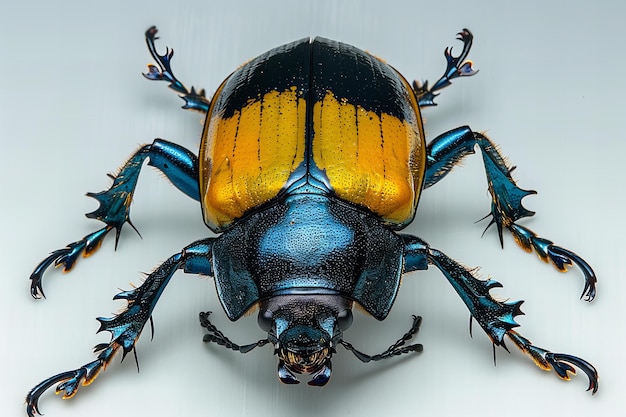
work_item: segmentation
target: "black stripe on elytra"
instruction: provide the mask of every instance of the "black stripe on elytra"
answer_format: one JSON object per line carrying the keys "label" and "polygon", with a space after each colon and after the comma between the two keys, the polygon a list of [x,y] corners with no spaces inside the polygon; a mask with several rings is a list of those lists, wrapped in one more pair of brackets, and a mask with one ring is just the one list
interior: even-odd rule
{"label": "black stripe on elytra", "polygon": [[220,112],[221,118],[228,118],[251,102],[259,100],[266,94],[272,91],[283,92],[295,87],[300,95],[305,98],[309,96],[310,44],[309,38],[305,38],[273,49],[253,59],[231,74],[227,80],[217,99],[214,109]]}
{"label": "black stripe on elytra", "polygon": [[310,102],[314,103],[322,100],[327,93],[331,91],[337,100],[345,99],[348,104],[354,105],[379,114],[386,113],[404,121],[412,111],[407,94],[410,94],[401,76],[390,66],[372,55],[353,46],[324,38],[316,37],[311,45],[312,49],[312,64],[310,88]]}

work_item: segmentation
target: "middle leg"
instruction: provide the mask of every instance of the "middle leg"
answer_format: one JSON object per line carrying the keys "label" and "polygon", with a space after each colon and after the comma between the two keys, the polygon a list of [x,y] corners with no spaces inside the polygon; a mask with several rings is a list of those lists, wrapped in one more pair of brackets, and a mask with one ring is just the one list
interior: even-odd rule
{"label": "middle leg", "polygon": [[109,175],[113,180],[113,184],[107,190],[97,193],[88,193],[87,195],[96,199],[100,205],[96,210],[85,216],[105,222],[105,226],[75,242],[70,243],[65,247],[54,251],[37,266],[31,275],[31,294],[35,299],[44,296],[42,285],[43,274],[51,265],[62,266],[65,272],[71,270],[80,255],[87,256],[95,252],[100,246],[103,240],[110,231],[116,230],[116,246],[123,226],[126,222],[133,227],[129,216],[131,204],[141,169],[145,160],[150,159],[148,164],[155,167],[165,174],[174,186],[193,199],[199,201],[198,168],[198,159],[192,152],[177,144],[160,139],[156,139],[152,144],[141,146],[129,159],[115,176]]}
{"label": "middle leg", "polygon": [[476,132],[465,126],[447,132],[437,137],[427,145],[427,167],[424,188],[428,188],[442,180],[465,156],[475,153],[475,147],[478,146],[482,153],[489,191],[492,201],[490,214],[491,220],[487,227],[496,225],[501,245],[503,245],[503,229],[509,230],[517,243],[526,251],[535,251],[545,262],[550,261],[559,271],[566,271],[568,266],[575,264],[580,268],[584,276],[585,283],[581,298],[592,301],[596,293],[596,276],[590,265],[574,252],[559,246],[554,245],[552,241],[538,236],[531,230],[516,223],[520,219],[536,214],[526,209],[522,203],[523,198],[537,191],[520,189],[511,176],[511,169],[495,145],[483,134]]}

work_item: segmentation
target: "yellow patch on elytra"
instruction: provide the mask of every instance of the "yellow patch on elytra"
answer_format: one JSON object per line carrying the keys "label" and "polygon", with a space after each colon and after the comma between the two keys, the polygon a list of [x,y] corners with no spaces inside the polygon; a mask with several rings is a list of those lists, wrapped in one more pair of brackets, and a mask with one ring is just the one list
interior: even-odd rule
{"label": "yellow patch on elytra", "polygon": [[312,146],[314,160],[317,166],[326,173],[333,190],[340,198],[367,208],[388,222],[402,224],[413,217],[424,173],[424,152],[422,128],[417,116],[414,121],[402,120],[392,115],[368,110],[359,105],[350,103],[343,99],[338,99],[328,90],[323,99],[313,105],[313,126],[314,136]]}
{"label": "yellow patch on elytra", "polygon": [[282,91],[271,91],[257,99],[251,100],[229,117],[224,119],[220,114],[212,116],[203,137],[201,146],[204,157],[200,162],[202,172],[201,189],[205,222],[216,230],[226,227],[234,220],[243,216],[246,211],[267,202],[278,194],[285,185],[290,175],[304,160],[306,111],[306,104],[295,87]]}

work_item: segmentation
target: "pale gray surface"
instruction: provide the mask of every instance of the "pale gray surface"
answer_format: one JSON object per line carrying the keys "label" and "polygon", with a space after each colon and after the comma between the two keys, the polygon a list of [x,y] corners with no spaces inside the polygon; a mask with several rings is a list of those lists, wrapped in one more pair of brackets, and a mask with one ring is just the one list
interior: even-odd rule
{"label": "pale gray surface", "polygon": [[92,360],[91,346],[109,340],[108,333],[95,336],[96,316],[107,316],[121,306],[110,298],[122,288],[191,241],[207,235],[197,206],[148,168],[141,177],[132,216],[144,239],[126,229],[116,254],[110,239],[96,256],[80,263],[72,274],[50,273],[44,283],[48,299],[36,302],[28,294],[28,275],[45,254],[100,227],[82,216],[97,205],[82,194],[107,187],[106,173],[115,170],[138,144],[160,136],[195,149],[201,130],[200,115],[178,110],[181,103],[163,84],[146,82],[139,74],[151,60],[143,42],[143,30],[155,23],[161,30],[160,48],[175,47],[174,69],[183,82],[213,90],[239,64],[270,48],[301,37],[320,35],[348,42],[383,57],[409,78],[436,80],[444,68],[443,49],[450,44],[461,50],[454,33],[466,26],[477,36],[471,57],[480,73],[472,79],[459,80],[438,99],[439,107],[424,111],[429,138],[464,123],[487,133],[512,160],[520,186],[540,191],[525,203],[539,214],[523,224],[580,254],[596,268],[600,281],[598,298],[591,306],[577,299],[583,283],[577,270],[563,276],[517,248],[508,235],[502,251],[493,230],[480,239],[484,224],[472,224],[487,212],[489,203],[479,155],[469,159],[444,182],[423,194],[417,219],[409,229],[453,257],[504,284],[498,296],[526,300],[520,331],[540,346],[585,357],[601,371],[601,389],[595,398],[585,392],[586,379],[582,374],[567,384],[540,370],[519,354],[498,350],[498,367],[493,366],[490,342],[476,325],[473,340],[468,337],[466,308],[436,269],[406,277],[392,314],[382,324],[359,314],[345,338],[364,351],[374,353],[387,347],[409,327],[411,313],[425,316],[418,340],[426,346],[422,356],[364,366],[341,348],[335,357],[332,381],[324,389],[282,386],[276,378],[276,360],[267,346],[245,356],[202,344],[197,312],[215,310],[214,322],[235,340],[244,343],[263,337],[254,317],[230,324],[217,303],[213,282],[178,273],[155,311],[156,335],[151,344],[148,329],[138,346],[141,374],[137,373],[131,356],[121,367],[118,362],[69,402],[45,394],[41,406],[47,416],[192,416],[356,416],[411,415],[436,416],[619,415],[624,408],[625,333],[623,314],[625,265],[623,235],[625,123],[623,31],[624,3],[604,7],[588,2],[523,1],[506,6],[484,1],[191,1],[130,2],[38,1],[3,4],[0,16],[0,118],[2,149],[0,153],[1,308],[3,388],[0,395],[0,408],[7,417],[23,415],[23,397],[34,384],[55,373],[72,369]]}

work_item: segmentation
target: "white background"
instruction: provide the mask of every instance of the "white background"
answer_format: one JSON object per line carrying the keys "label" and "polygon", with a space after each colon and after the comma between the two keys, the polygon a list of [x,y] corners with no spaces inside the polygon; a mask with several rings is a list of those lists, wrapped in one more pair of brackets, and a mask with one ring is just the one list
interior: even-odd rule
{"label": "white background", "polygon": [[539,214],[522,224],[578,253],[594,266],[599,278],[598,297],[591,305],[577,299],[583,286],[579,271],[560,274],[517,247],[508,235],[501,251],[494,228],[479,238],[486,223],[472,223],[487,213],[489,203],[480,156],[471,157],[443,182],[423,194],[417,218],[408,230],[460,261],[505,284],[496,294],[502,298],[525,299],[519,332],[542,347],[581,356],[596,365],[601,375],[600,392],[594,397],[584,391],[587,377],[578,374],[569,384],[537,368],[517,351],[498,350],[498,366],[493,366],[491,344],[476,324],[473,339],[468,336],[468,312],[438,270],[407,275],[391,315],[383,323],[359,314],[345,338],[365,352],[379,353],[409,328],[411,313],[425,317],[418,339],[426,348],[420,356],[365,365],[341,348],[334,358],[333,380],[323,389],[280,385],[276,377],[276,359],[267,346],[244,356],[203,342],[197,312],[213,309],[215,324],[236,341],[248,343],[264,337],[253,316],[231,324],[220,310],[212,281],[178,273],[154,313],[156,333],[152,343],[147,330],[137,347],[142,372],[137,373],[131,356],[120,366],[118,358],[92,386],[83,388],[73,400],[64,402],[47,392],[40,403],[47,416],[194,416],[361,416],[406,415],[439,416],[620,415],[626,404],[623,393],[625,373],[624,276],[626,271],[623,217],[626,143],[623,20],[626,10],[623,2],[544,1],[503,2],[471,1],[149,1],[26,1],[3,5],[0,14],[0,270],[1,363],[0,409],[5,416],[23,416],[23,397],[33,385],[53,374],[75,368],[92,360],[91,346],[110,340],[108,334],[96,335],[96,316],[109,316],[122,306],[110,298],[187,244],[208,235],[196,203],[179,193],[149,167],[142,175],[131,214],[144,239],[126,227],[116,253],[111,237],[94,257],[80,262],[71,275],[52,270],[44,279],[47,300],[34,301],[28,293],[28,274],[47,253],[101,227],[82,215],[98,206],[83,193],[102,190],[110,184],[104,174],[115,170],[138,145],[161,136],[195,150],[201,130],[201,115],[178,110],[182,102],[162,83],[147,82],[140,74],[151,60],[143,42],[143,31],[154,23],[160,30],[159,48],[175,47],[174,71],[184,83],[213,90],[238,65],[272,47],[307,36],[321,35],[356,45],[386,59],[408,78],[435,81],[444,70],[443,48],[452,45],[461,51],[454,34],[466,26],[476,34],[472,58],[480,74],[456,82],[438,98],[439,107],[424,111],[428,138],[464,123],[489,134],[516,166],[515,176],[521,187],[539,190],[524,203]]}

